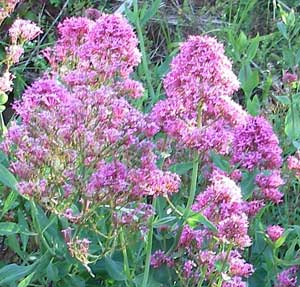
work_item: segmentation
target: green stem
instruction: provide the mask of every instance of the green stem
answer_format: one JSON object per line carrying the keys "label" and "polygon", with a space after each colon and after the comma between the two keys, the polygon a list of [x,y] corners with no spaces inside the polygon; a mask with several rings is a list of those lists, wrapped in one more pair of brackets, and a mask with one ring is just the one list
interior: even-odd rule
{"label": "green stem", "polygon": [[167,195],[165,198],[167,202],[174,211],[176,213],[182,217],[183,216],[182,212],[179,211],[174,205],[171,201]]}
{"label": "green stem", "polygon": [[127,277],[127,280],[126,285],[130,287],[131,286],[130,281],[131,283],[131,276],[127,252],[125,239],[123,229],[121,229],[120,236],[121,245],[124,261],[124,271]]}
{"label": "green stem", "polygon": [[[199,161],[200,157],[198,151],[195,151],[194,154],[193,160],[192,175],[191,180],[190,191],[188,199],[187,204],[183,213],[182,218],[180,223],[179,221],[179,226],[174,243],[167,253],[167,255],[171,255],[170,254],[177,246],[181,236],[181,234],[183,230],[184,224],[190,212],[190,209],[194,201],[196,190],[198,177]],[[202,103],[199,103],[198,109],[197,122],[197,126],[199,129],[202,125]]]}
{"label": "green stem", "polygon": [[136,29],[139,41],[141,53],[142,53],[142,64],[145,75],[150,97],[152,100],[155,96],[154,90],[152,84],[151,74],[148,66],[147,55],[145,48],[145,46],[142,29],[140,22],[139,16],[138,5],[138,1],[136,0],[134,0],[133,3],[135,18]]}
{"label": "green stem", "polygon": [[5,125],[2,112],[0,112],[0,127],[1,135],[4,135],[6,133],[7,129]]}
{"label": "green stem", "polygon": [[206,274],[208,267],[206,264],[202,269],[202,273],[199,281],[197,287],[202,287],[202,285],[205,279]]}
{"label": "green stem", "polygon": [[226,261],[227,262],[231,251],[233,246],[231,243],[228,247],[228,248],[225,259],[224,259],[221,269],[220,273],[221,275],[218,282],[217,287],[221,287],[223,282],[222,274],[226,265]]}
{"label": "green stem", "polygon": [[198,151],[195,151],[194,153],[193,166],[192,171],[192,175],[190,189],[190,193],[189,195],[187,204],[183,214],[184,221],[187,218],[190,211],[190,209],[194,200],[196,191],[198,175],[199,163],[199,155]]}
{"label": "green stem", "polygon": [[293,140],[295,136],[295,113],[294,109],[293,96],[294,95],[290,94],[291,109],[292,123],[292,128]]}
{"label": "green stem", "polygon": [[[150,265],[152,248],[153,234],[153,229],[154,215],[150,218],[149,223],[149,229],[147,237],[146,250],[146,256],[145,267],[144,276],[143,278],[142,287],[147,287],[149,278]],[[156,200],[157,199],[153,199],[153,204],[152,204],[155,210]]]}
{"label": "green stem", "polygon": [[56,256],[55,252],[53,250],[49,245],[45,237],[44,236],[44,231],[42,231],[40,224],[37,219],[36,215],[38,214],[36,205],[32,200],[31,205],[31,214],[33,222],[33,224],[41,241],[42,245],[45,247],[47,251],[49,251],[52,256]]}

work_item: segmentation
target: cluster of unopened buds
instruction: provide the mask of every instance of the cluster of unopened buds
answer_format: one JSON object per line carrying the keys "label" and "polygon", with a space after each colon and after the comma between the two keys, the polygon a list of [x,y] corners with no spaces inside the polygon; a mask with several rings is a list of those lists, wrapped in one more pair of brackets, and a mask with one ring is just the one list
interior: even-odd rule
{"label": "cluster of unopened buds", "polygon": [[91,242],[86,238],[80,239],[78,237],[74,238],[72,236],[72,231],[71,227],[66,229],[62,230],[62,234],[65,241],[67,245],[69,251],[72,256],[81,262],[86,266],[88,265],[89,261],[89,246]]}

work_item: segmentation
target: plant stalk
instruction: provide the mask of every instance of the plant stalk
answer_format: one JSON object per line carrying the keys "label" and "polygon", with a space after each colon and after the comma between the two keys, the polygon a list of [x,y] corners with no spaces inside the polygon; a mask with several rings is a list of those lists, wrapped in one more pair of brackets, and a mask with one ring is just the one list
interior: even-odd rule
{"label": "plant stalk", "polygon": [[[149,221],[149,229],[147,237],[146,250],[146,254],[145,269],[143,278],[142,287],[147,287],[149,278],[150,266],[151,256],[152,250],[153,232],[153,228],[154,216],[153,214]],[[156,201],[155,197],[152,204],[155,210]]]}
{"label": "plant stalk", "polygon": [[154,90],[152,84],[151,74],[148,66],[147,55],[145,48],[145,44],[141,25],[140,23],[138,6],[138,2],[139,1],[135,0],[133,2],[133,6],[135,17],[135,21],[136,29],[139,41],[140,48],[142,56],[142,66],[145,74],[147,85],[149,92],[150,98],[154,100],[155,95]]}

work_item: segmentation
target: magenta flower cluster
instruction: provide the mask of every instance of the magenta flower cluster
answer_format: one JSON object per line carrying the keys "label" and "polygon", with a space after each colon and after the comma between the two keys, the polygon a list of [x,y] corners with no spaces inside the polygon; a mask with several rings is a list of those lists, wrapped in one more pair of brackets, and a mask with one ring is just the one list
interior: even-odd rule
{"label": "magenta flower cluster", "polygon": [[[39,201],[42,205],[54,212],[63,215],[73,223],[85,222],[85,216],[92,218],[96,206],[106,206],[117,211],[141,201],[147,196],[164,196],[178,191],[181,178],[171,172],[159,170],[156,165],[155,145],[147,139],[147,118],[129,103],[128,97],[136,98],[144,94],[141,84],[131,79],[130,75],[134,68],[140,61],[140,54],[137,49],[137,39],[130,25],[119,15],[102,15],[96,22],[85,18],[69,18],[59,25],[59,40],[52,50],[45,51],[53,70],[26,90],[21,101],[17,102],[14,106],[16,113],[22,120],[21,124],[14,122],[9,129],[6,138],[1,146],[11,159],[10,168],[19,179],[18,189],[21,194]],[[135,215],[146,220],[153,214],[138,204],[138,209]],[[128,224],[129,217],[123,212],[117,223]],[[72,203],[79,203],[79,210],[75,215],[72,210]],[[134,215],[130,220],[135,221]]]}
{"label": "magenta flower cluster", "polygon": [[276,281],[275,287],[296,287],[298,278],[297,273],[299,270],[299,269],[296,265],[285,270],[278,274],[277,279],[277,283]]}
{"label": "magenta flower cluster", "polygon": [[[206,190],[198,195],[192,209],[195,212],[199,212],[203,215],[216,227],[216,231],[211,230],[208,226],[195,229],[185,225],[178,244],[178,252],[183,253],[184,257],[176,261],[175,264],[183,264],[183,276],[189,281],[192,277],[194,283],[198,282],[201,276],[205,278],[206,282],[213,282],[220,272],[217,268],[218,262],[227,266],[223,271],[229,277],[225,286],[240,286],[238,285],[227,285],[231,282],[240,282],[241,286],[246,286],[242,279],[250,276],[254,270],[252,266],[243,259],[240,251],[251,245],[251,240],[248,234],[248,218],[244,210],[244,204],[240,189],[230,178],[215,171],[210,180],[211,183]],[[225,251],[221,251],[226,245],[229,249],[227,256]],[[205,266],[206,274],[202,273]]]}
{"label": "magenta flower cluster", "polygon": [[276,225],[271,225],[273,226],[268,226],[267,230],[267,234],[270,239],[275,242],[276,241],[282,236],[284,232],[284,228],[280,227],[282,226]]}
{"label": "magenta flower cluster", "polygon": [[[206,36],[192,36],[180,46],[180,52],[173,60],[171,64],[171,70],[164,80],[166,99],[160,100],[153,108],[149,116],[149,121],[157,124],[158,129],[153,128],[153,133],[162,131],[172,140],[164,148],[169,152],[175,144],[175,159],[178,151],[184,156],[184,149],[193,149],[198,152],[202,161],[202,170],[209,183],[208,187],[198,195],[192,207],[192,211],[202,213],[216,228],[215,232],[206,226],[201,225],[193,229],[187,225],[183,228],[176,252],[184,255],[173,262],[177,269],[182,271],[182,276],[194,284],[203,276],[208,284],[212,284],[214,279],[218,276],[217,262],[224,261],[230,266],[222,271],[228,276],[222,286],[247,286],[243,279],[250,276],[254,271],[252,265],[243,260],[241,250],[251,245],[251,240],[248,234],[249,221],[248,217],[253,216],[263,207],[266,201],[277,203],[281,202],[283,194],[278,190],[283,183],[279,169],[282,164],[281,150],[279,146],[279,142],[270,125],[264,118],[251,116],[246,113],[241,106],[231,99],[232,94],[238,89],[239,84],[231,69],[231,63],[224,54],[223,46],[213,38]],[[243,179],[243,174],[256,172],[256,187],[247,201],[242,198],[241,190],[237,184]],[[210,154],[212,150],[218,153],[229,157],[232,171],[227,173],[217,168],[211,163]],[[153,260],[153,267],[157,268],[161,264],[165,264],[164,255],[159,251],[160,256],[154,255]],[[219,251],[230,248],[227,256]],[[202,275],[204,267],[207,274]],[[170,157],[169,162],[175,161]]]}
{"label": "magenta flower cluster", "polygon": [[224,54],[223,46],[213,38],[205,36],[191,36],[180,48],[180,53],[173,59],[170,73],[165,77],[164,84],[167,98],[158,102],[154,107],[149,118],[156,123],[160,128],[179,143],[186,147],[196,149],[200,152],[204,152],[214,149],[219,152],[224,154],[228,153],[228,145],[232,139],[231,127],[244,120],[246,113],[229,97],[238,89],[239,85],[236,77],[231,70],[231,63]]}

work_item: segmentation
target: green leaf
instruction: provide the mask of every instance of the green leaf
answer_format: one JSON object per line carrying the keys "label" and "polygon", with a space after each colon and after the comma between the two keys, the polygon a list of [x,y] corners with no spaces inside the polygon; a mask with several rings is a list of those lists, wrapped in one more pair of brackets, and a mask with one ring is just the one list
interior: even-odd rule
{"label": "green leaf", "polygon": [[285,242],[287,237],[292,230],[293,229],[288,229],[286,230],[285,230],[284,234],[274,242],[274,248],[277,249],[282,246]]}
{"label": "green leaf", "polygon": [[155,228],[157,228],[161,226],[169,224],[169,223],[174,221],[175,219],[176,221],[176,217],[174,216],[168,216],[163,218],[162,218],[158,220],[154,221],[153,226]]}
{"label": "green leaf", "polygon": [[283,56],[285,63],[289,66],[287,67],[293,68],[296,64],[296,58],[293,51],[289,49],[284,49],[283,52]]}
{"label": "green leaf", "polygon": [[122,281],[126,280],[126,276],[124,275],[123,268],[123,263],[118,261],[115,261],[111,258],[107,256],[105,258],[105,268],[111,278],[117,281]]}
{"label": "green leaf", "polygon": [[293,241],[292,242],[290,246],[286,252],[285,255],[284,260],[290,261],[291,260],[294,258],[297,250],[296,245],[297,245],[300,243],[295,240]]}
{"label": "green leaf", "polygon": [[72,277],[68,277],[63,279],[64,283],[63,287],[85,287],[85,281],[83,279],[78,276],[76,276],[72,275]]}
{"label": "green leaf", "polygon": [[21,229],[19,225],[13,222],[0,222],[0,235],[3,236],[7,236],[13,234],[22,233],[20,234],[31,235],[36,235],[36,233],[31,232],[26,229]]}
{"label": "green leaf", "polygon": [[292,95],[293,104],[294,104],[297,109],[297,104],[300,104],[300,93],[296,93]]}
{"label": "green leaf", "polygon": [[259,45],[260,40],[259,36],[256,36],[255,38],[251,40],[251,44],[249,46],[247,50],[247,61],[252,61],[255,56],[257,52]]}
{"label": "green leaf", "polygon": [[217,167],[223,170],[223,171],[230,172],[230,164],[226,158],[225,157],[218,154],[212,151],[210,153],[211,158],[213,162],[216,166]]}
{"label": "green leaf", "polygon": [[191,170],[193,166],[193,162],[191,161],[189,162],[180,163],[172,165],[171,165],[169,169],[170,171],[179,175],[181,175],[185,174],[190,170]]}
{"label": "green leaf", "polygon": [[[290,108],[287,113],[285,120],[285,132],[288,137],[292,140],[297,140],[300,136],[300,130],[299,128],[300,124],[300,115],[298,110],[296,109],[294,109],[294,116],[293,118],[292,113],[291,108]],[[294,120],[294,124],[293,122]]]}
{"label": "green leaf", "polygon": [[[153,275],[153,272],[151,272],[149,278],[148,277],[147,287],[160,287],[163,285],[157,281],[153,278],[156,275]],[[143,273],[136,276],[135,277],[133,281],[135,283],[135,287],[141,287],[143,282],[144,274],[145,273]],[[160,269],[157,270],[160,271]],[[168,274],[167,271],[166,274]]]}
{"label": "green leaf", "polygon": [[284,38],[288,40],[287,28],[285,24],[282,22],[278,22],[277,25],[277,27]]}
{"label": "green leaf", "polygon": [[0,220],[11,208],[15,207],[18,202],[16,202],[17,197],[18,199],[19,193],[15,191],[12,191],[5,200],[1,215],[0,216]]}
{"label": "green leaf", "polygon": [[7,236],[13,234],[19,233],[20,231],[19,227],[16,223],[10,222],[0,222],[0,235],[3,236]]}
{"label": "green leaf", "polygon": [[[20,228],[20,229],[25,230],[29,230],[29,226],[28,226],[27,222],[23,213],[23,210],[19,208],[17,213],[18,217],[18,224]],[[26,250],[29,239],[29,236],[27,234],[21,233],[20,237],[21,237],[22,246],[22,250],[24,251]]]}
{"label": "green leaf", "polygon": [[279,266],[280,265],[281,265],[285,267],[289,267],[293,266],[298,265],[300,264],[300,258],[299,258],[292,260],[284,260],[277,258],[276,259],[276,260]]}
{"label": "green leaf", "polygon": [[57,225],[57,218],[54,214],[51,222],[48,218],[41,207],[37,205],[32,201],[30,201],[32,221],[33,228],[36,230],[44,244],[48,250],[51,254],[55,253],[61,256],[66,254],[66,244],[59,229]]}
{"label": "green leaf", "polygon": [[300,142],[298,141],[293,141],[293,146],[298,150],[300,150]]}
{"label": "green leaf", "polygon": [[218,259],[220,260],[216,260],[214,265],[217,271],[219,272],[223,272],[223,273],[227,272],[230,266],[229,263],[225,262],[223,261],[225,260]]}
{"label": "green leaf", "polygon": [[6,266],[0,269],[0,286],[2,286],[5,284],[13,283],[23,278],[31,272],[32,272],[35,267],[35,264],[34,264],[27,266],[22,266],[14,264],[9,264],[11,265],[6,265]]}
{"label": "green leaf", "polygon": [[26,86],[26,83],[24,79],[24,75],[22,69],[22,67],[20,67],[20,70],[16,73],[15,74],[14,85],[14,89],[13,94],[14,92],[14,98],[16,99],[20,99],[23,92]]}
{"label": "green leaf", "polygon": [[17,181],[12,173],[5,167],[1,164],[0,165],[0,182],[6,186],[16,191],[17,190],[16,187]]}
{"label": "green leaf", "polygon": [[244,173],[243,176],[241,183],[241,189],[243,197],[243,199],[247,200],[248,199],[252,196],[253,191],[255,187],[255,178],[257,174],[257,172],[253,171],[255,172],[248,173]]}
{"label": "green leaf", "polygon": [[30,274],[25,278],[18,284],[18,287],[26,287],[30,284],[32,279],[35,274],[35,272],[34,272]]}
{"label": "green leaf", "polygon": [[290,100],[288,96],[275,96],[276,100],[280,102],[281,104],[288,105],[290,104]]}
{"label": "green leaf", "polygon": [[172,61],[173,57],[171,56],[167,56],[164,61],[164,63],[163,61],[157,69],[156,72],[158,77],[160,78],[164,76],[169,70],[171,61]]}
{"label": "green leaf", "polygon": [[3,105],[7,103],[8,99],[8,97],[6,93],[0,92],[0,105]]}
{"label": "green leaf", "polygon": [[287,17],[287,26],[289,27],[293,27],[295,23],[295,14],[293,9],[292,8]]}
{"label": "green leaf", "polygon": [[300,50],[299,48],[295,56],[295,60],[297,65],[299,65],[300,63]]}
{"label": "green leaf", "polygon": [[7,236],[7,244],[10,248],[12,250],[22,258],[24,258],[24,255],[20,248],[20,244],[16,234],[12,234]]}
{"label": "green leaf", "polygon": [[[127,6],[124,6],[124,9],[126,17],[129,21],[130,23],[135,24],[136,20],[136,16],[134,12],[130,10]],[[120,9],[124,3],[118,8]]]}
{"label": "green leaf", "polygon": [[247,37],[243,31],[241,31],[239,36],[237,40],[237,48],[239,51],[239,52],[243,51],[246,47],[248,43],[248,41]]}
{"label": "green leaf", "polygon": [[52,281],[56,282],[60,280],[59,273],[59,272],[56,266],[51,262],[50,262],[46,270],[47,276],[48,279]]}
{"label": "green leaf", "polygon": [[272,77],[269,73],[263,83],[263,85],[262,98],[264,102],[268,102],[267,101],[268,96],[269,96],[273,81]]}
{"label": "green leaf", "polygon": [[217,232],[217,228],[216,227],[212,222],[207,219],[207,217],[200,213],[193,213],[192,215],[187,218],[187,223],[193,228],[200,224],[202,224],[211,230],[215,232]]}
{"label": "green leaf", "polygon": [[140,21],[141,26],[142,26],[146,25],[149,20],[157,13],[159,9],[161,4],[161,0],[155,0],[150,7],[145,13],[143,17]]}
{"label": "green leaf", "polygon": [[248,63],[247,63],[243,65],[239,73],[239,79],[241,83],[241,86],[245,94],[246,98],[250,98],[255,87],[256,88],[258,86],[259,82],[259,75],[257,70],[255,70],[253,71]]}
{"label": "green leaf", "polygon": [[256,95],[251,99],[253,100],[249,99],[248,99],[246,104],[247,108],[247,111],[253,116],[257,116],[259,114],[260,110],[260,103],[259,99],[257,95]]}

